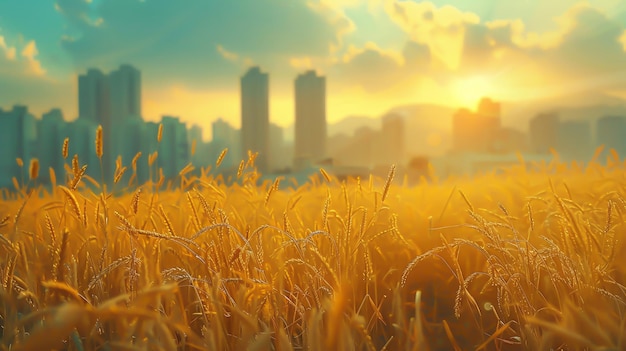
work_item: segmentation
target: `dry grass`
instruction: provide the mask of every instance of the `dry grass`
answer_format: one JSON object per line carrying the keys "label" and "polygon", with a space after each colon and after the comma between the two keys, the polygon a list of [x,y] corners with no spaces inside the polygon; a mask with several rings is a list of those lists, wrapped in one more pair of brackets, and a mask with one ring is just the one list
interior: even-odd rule
{"label": "dry grass", "polygon": [[[105,191],[95,193],[83,183],[84,167],[74,157],[65,185],[57,185],[53,191],[20,183],[0,204],[0,337],[0,348],[7,350],[61,349],[72,350],[154,349],[159,350],[322,350],[551,350],[617,350],[626,348],[626,253],[624,242],[626,203],[625,164],[613,153],[606,167],[593,162],[585,168],[555,162],[511,169],[500,175],[487,174],[473,179],[450,179],[406,188],[393,181],[395,167],[385,179],[339,181],[323,169],[304,185],[280,185],[280,179],[256,185],[258,175],[253,168],[255,153],[238,168],[239,183],[228,186],[218,177],[192,175],[190,164],[179,173],[181,189],[162,189],[163,178],[115,197]],[[119,160],[116,176],[127,169]],[[157,153],[148,156],[152,166]]]}

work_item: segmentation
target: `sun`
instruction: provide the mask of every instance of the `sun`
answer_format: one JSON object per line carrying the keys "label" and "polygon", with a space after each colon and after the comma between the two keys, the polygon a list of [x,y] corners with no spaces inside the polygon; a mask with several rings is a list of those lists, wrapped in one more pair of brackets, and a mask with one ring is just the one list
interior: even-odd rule
{"label": "sun", "polygon": [[495,89],[491,79],[485,76],[470,76],[472,77],[461,78],[455,81],[452,86],[452,93],[455,98],[457,103],[463,107],[474,108],[478,102],[483,97],[492,97],[495,92]]}

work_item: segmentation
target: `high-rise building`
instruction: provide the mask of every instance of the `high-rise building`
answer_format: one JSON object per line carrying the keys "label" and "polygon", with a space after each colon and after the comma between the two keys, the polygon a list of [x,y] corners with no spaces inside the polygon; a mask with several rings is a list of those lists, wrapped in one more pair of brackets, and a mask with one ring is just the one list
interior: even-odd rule
{"label": "high-rise building", "polygon": [[496,137],[501,126],[501,113],[500,104],[495,102],[488,98],[481,99],[475,112],[469,110],[464,108],[457,111],[453,117],[453,149],[457,152],[474,152],[483,153],[496,151]]}
{"label": "high-rise building", "polygon": [[[98,175],[104,173],[107,179],[112,179],[113,155],[114,145],[115,141],[111,139],[112,131],[110,114],[111,110],[111,105],[109,83],[109,77],[100,70],[95,68],[87,69],[87,74],[79,75],[78,80],[78,87],[79,123],[73,122],[68,124],[66,134],[78,133],[76,136],[77,140],[72,139],[71,146],[75,149],[78,144],[78,140],[84,139],[79,131],[88,128],[96,128],[100,124],[103,128],[103,148],[104,156],[102,162],[103,172],[99,171]],[[94,164],[89,164],[88,168],[90,172],[101,166]],[[79,157],[87,157],[86,152],[78,151]]]}
{"label": "high-rise building", "polygon": [[130,65],[125,64],[120,66],[118,70],[114,71],[109,74],[110,99],[110,108],[111,120],[113,125],[126,119],[131,118],[141,118],[141,75],[139,70]]}
{"label": "high-rise building", "polygon": [[162,135],[162,139],[159,145],[158,162],[159,167],[163,169],[163,173],[166,179],[173,179],[178,175],[179,171],[183,169],[189,161],[189,148],[187,131],[185,123],[181,122],[179,117],[167,116],[163,116],[161,122],[163,126]]}
{"label": "high-rise building", "polygon": [[138,184],[139,179],[142,174],[142,170],[140,169],[143,164],[137,162],[134,170],[132,166],[132,161],[139,152],[142,152],[142,157],[148,157],[148,155],[143,153],[141,145],[142,141],[142,136],[146,127],[144,123],[141,119],[131,118],[122,122],[122,128],[116,131],[120,151],[114,156],[122,156],[122,164],[127,167],[127,169],[120,181],[125,187],[132,176],[133,172],[136,172],[136,177],[133,181],[134,184]]}
{"label": "high-rise building", "polygon": [[[0,187],[12,187],[12,177],[16,177],[17,181],[28,181],[28,172],[30,160],[35,156],[37,144],[37,129],[35,117],[29,113],[27,106],[15,105],[11,111],[3,112],[0,116],[0,139],[3,147],[0,148]],[[19,168],[16,162],[16,158],[21,158],[23,162],[23,168]]]}
{"label": "high-rise building", "polygon": [[212,136],[210,157],[214,162],[219,155],[225,148],[229,149],[220,166],[221,169],[227,169],[235,167],[238,167],[241,160],[247,160],[247,152],[244,158],[242,151],[242,147],[241,132],[233,127],[226,121],[221,118],[219,118],[212,123]]}
{"label": "high-rise building", "polygon": [[270,153],[271,157],[269,163],[271,171],[275,172],[278,171],[283,171],[290,168],[292,160],[293,154],[285,141],[284,133],[284,129],[278,125],[270,122]]}
{"label": "high-rise building", "polygon": [[552,148],[556,149],[558,136],[559,124],[559,117],[557,113],[541,113],[530,120],[529,125],[530,148],[533,153],[544,154],[549,153],[551,147]]}
{"label": "high-rise building", "polygon": [[104,126],[109,116],[109,110],[110,106],[107,76],[98,69],[93,68],[88,70],[86,74],[79,75],[78,82],[78,92],[79,118],[89,120],[96,124],[100,124]]}
{"label": "high-rise building", "polygon": [[614,149],[622,157],[626,156],[626,117],[622,116],[605,116],[598,119],[596,131],[596,145],[605,145],[604,156],[608,155],[608,149]]}
{"label": "high-rise building", "polygon": [[157,158],[157,162],[150,165],[149,162],[150,155],[156,152],[160,152],[159,150],[158,135],[159,123],[153,122],[145,122],[142,130],[141,143],[141,149],[142,155],[138,161],[138,180],[140,184],[147,182],[148,180],[157,181],[159,176],[157,166],[161,157],[159,154]]}
{"label": "high-rise building", "polygon": [[38,123],[38,148],[37,153],[40,164],[41,171],[39,176],[42,181],[46,182],[50,181],[49,168],[53,169],[56,175],[60,177],[64,172],[64,160],[62,156],[62,149],[63,141],[66,136],[66,124],[61,109],[53,109],[42,115],[42,119]]}
{"label": "high-rise building", "polygon": [[481,116],[486,117],[493,119],[500,120],[501,112],[501,107],[500,103],[495,102],[489,98],[482,98],[479,102],[478,107],[476,113]]}
{"label": "high-rise building", "polygon": [[[80,166],[87,165],[86,175],[87,174],[101,183],[103,173],[100,168],[99,160],[96,154],[95,141],[96,138],[97,124],[91,120],[79,118],[67,124],[65,131],[66,136],[69,137],[68,159],[67,162],[71,164],[71,159],[74,155],[78,155]],[[62,179],[61,177],[57,177],[58,179]]]}
{"label": "high-rise building", "polygon": [[259,152],[255,163],[260,172],[265,172],[268,170],[269,148],[269,77],[267,73],[263,73],[257,65],[249,69],[240,80],[241,88],[241,126],[242,158],[246,160],[248,151]]}
{"label": "high-rise building", "polygon": [[106,181],[112,180],[117,156],[125,153],[123,135],[119,132],[125,127],[127,119],[136,119],[141,120],[141,76],[140,71],[130,65],[120,65],[118,70],[114,71],[107,75],[103,74],[100,70],[92,68],[88,70],[86,74],[79,76],[79,120],[91,122],[91,124],[81,123],[72,126],[70,130],[81,130],[87,127],[100,125],[103,127],[104,155],[102,160]]}
{"label": "high-rise building", "polygon": [[323,159],[327,156],[326,144],[327,140],[326,109],[326,79],[322,76],[317,76],[316,71],[310,70],[295,78],[295,168],[301,168],[310,162],[317,162]]}

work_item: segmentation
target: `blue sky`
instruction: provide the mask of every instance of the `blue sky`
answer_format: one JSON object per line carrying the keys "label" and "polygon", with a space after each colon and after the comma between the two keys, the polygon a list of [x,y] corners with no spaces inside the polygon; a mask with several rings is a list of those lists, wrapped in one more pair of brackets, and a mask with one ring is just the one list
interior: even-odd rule
{"label": "blue sky", "polygon": [[596,0],[592,2],[523,0],[513,1],[475,0],[469,1],[331,0],[62,0],[47,2],[36,0],[0,0],[0,106],[6,108],[16,103],[28,104],[33,112],[39,114],[53,107],[62,107],[67,119],[77,118],[77,76],[91,66],[109,71],[126,62],[138,67],[143,75],[144,119],[157,120],[163,114],[179,115],[183,120],[207,127],[218,116],[239,125],[239,78],[250,65],[257,64],[270,74],[271,120],[286,126],[293,121],[293,79],[307,69],[316,69],[328,77],[328,119],[333,122],[350,114],[378,115],[394,105],[425,102],[471,106],[478,97],[486,94],[502,100],[529,100],[591,91],[595,94],[626,97],[626,0]]}

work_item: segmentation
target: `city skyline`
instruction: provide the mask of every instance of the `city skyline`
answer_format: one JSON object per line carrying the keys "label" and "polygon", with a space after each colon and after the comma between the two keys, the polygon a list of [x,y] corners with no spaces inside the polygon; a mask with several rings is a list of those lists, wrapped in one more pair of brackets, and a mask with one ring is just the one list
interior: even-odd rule
{"label": "city skyline", "polygon": [[108,72],[128,62],[144,73],[143,117],[148,121],[156,121],[163,115],[176,115],[209,131],[212,120],[220,117],[239,128],[238,78],[252,65],[259,65],[272,76],[270,121],[284,127],[294,123],[293,76],[311,68],[327,77],[327,119],[331,124],[351,115],[381,115],[393,106],[421,103],[443,104],[452,107],[473,107],[481,96],[489,96],[499,101],[530,101],[572,96],[571,102],[579,102],[583,96],[589,103],[605,97],[626,98],[626,75],[621,64],[626,57],[626,25],[625,2],[620,0],[599,0],[589,4],[560,0],[548,4],[536,1],[501,4],[493,0],[424,2],[388,0],[296,1],[291,2],[243,1],[236,5],[193,0],[184,6],[163,0],[118,2],[110,1],[60,0],[47,5],[27,0],[0,3],[0,106],[7,109],[16,104],[27,104],[37,116],[53,108],[61,108],[70,121],[77,117],[77,77],[92,66]]}

